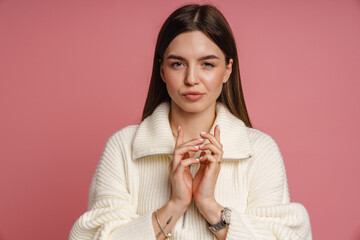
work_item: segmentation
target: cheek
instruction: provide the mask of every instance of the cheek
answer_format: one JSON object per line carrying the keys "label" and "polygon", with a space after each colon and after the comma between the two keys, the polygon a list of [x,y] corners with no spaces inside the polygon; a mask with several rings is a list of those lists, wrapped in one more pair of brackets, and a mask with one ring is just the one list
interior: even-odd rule
{"label": "cheek", "polygon": [[178,79],[171,76],[169,74],[166,78],[166,85],[167,91],[171,98],[172,97],[173,97],[181,87],[179,85],[179,81],[177,80]]}
{"label": "cheek", "polygon": [[222,79],[223,81],[223,71],[214,71],[204,76],[204,80],[205,80],[207,84],[205,85],[207,86],[209,90],[220,88],[221,88],[222,84],[223,84]]}
{"label": "cheek", "polygon": [[174,93],[178,91],[178,90],[182,88],[183,81],[184,75],[183,77],[183,72],[179,71],[175,71],[167,70],[165,67],[164,71],[166,83],[166,86],[169,93]]}
{"label": "cheek", "polygon": [[173,82],[169,81],[167,81],[166,87],[169,94],[172,95],[172,93],[176,92],[176,85],[173,85]]}

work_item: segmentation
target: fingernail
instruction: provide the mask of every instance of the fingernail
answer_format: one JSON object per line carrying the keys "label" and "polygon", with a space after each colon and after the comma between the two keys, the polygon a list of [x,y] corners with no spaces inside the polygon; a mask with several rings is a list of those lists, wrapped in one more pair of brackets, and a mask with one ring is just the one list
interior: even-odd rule
{"label": "fingernail", "polygon": [[199,149],[199,146],[194,146],[195,149]]}
{"label": "fingernail", "polygon": [[178,127],[178,131],[180,131],[180,124]]}
{"label": "fingernail", "polygon": [[201,159],[205,156],[202,156],[198,159]]}
{"label": "fingernail", "polygon": [[199,146],[200,148],[204,146],[206,144],[203,144]]}
{"label": "fingernail", "polygon": [[198,138],[198,140],[203,141],[205,140],[202,138]]}
{"label": "fingernail", "polygon": [[207,133],[205,132],[201,132],[199,133],[205,135]]}
{"label": "fingernail", "polygon": [[199,158],[195,158],[195,159],[198,163],[200,160]]}

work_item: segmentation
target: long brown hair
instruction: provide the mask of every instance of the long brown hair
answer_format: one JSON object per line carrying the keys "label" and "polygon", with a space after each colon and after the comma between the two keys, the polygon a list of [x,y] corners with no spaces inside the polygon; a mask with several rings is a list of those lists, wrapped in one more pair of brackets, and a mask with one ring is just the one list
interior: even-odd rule
{"label": "long brown hair", "polygon": [[232,72],[227,82],[223,86],[221,94],[217,100],[225,104],[232,114],[236,116],[244,122],[248,127],[252,127],[247,111],[243,95],[236,44],[230,27],[224,16],[215,6],[207,4],[203,5],[191,4],[179,8],[170,15],[164,23],[158,35],[153,62],[153,67],[151,79],[147,97],[144,108],[142,117],[142,121],[147,117],[152,114],[156,107],[161,103],[165,101],[170,101],[171,99],[167,91],[166,85],[162,80],[160,74],[160,65],[163,60],[164,54],[168,46],[175,37],[181,33],[196,30],[201,31],[214,41],[217,46],[222,50],[225,56],[226,64],[229,64],[230,57],[233,59]]}

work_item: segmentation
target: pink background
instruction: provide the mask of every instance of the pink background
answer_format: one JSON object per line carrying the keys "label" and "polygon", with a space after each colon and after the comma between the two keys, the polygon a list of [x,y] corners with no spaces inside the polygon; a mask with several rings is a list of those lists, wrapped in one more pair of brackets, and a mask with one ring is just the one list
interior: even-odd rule
{"label": "pink background", "polygon": [[[58,0],[0,0],[0,195],[0,240],[35,239],[66,239],[73,224],[86,210],[88,189],[93,174],[107,139],[116,131],[127,125],[139,123],[151,73],[151,65],[157,34],[163,22],[170,13],[188,1],[129,1],[125,4],[120,1]],[[360,0],[311,0],[299,1],[277,0],[267,1],[251,0],[237,1],[212,1],[223,13],[232,27],[238,46],[242,81],[248,108],[254,127],[271,135],[277,142],[283,155],[288,177],[291,201],[302,203],[309,212],[314,238],[323,240],[360,239],[359,143],[360,103]]]}

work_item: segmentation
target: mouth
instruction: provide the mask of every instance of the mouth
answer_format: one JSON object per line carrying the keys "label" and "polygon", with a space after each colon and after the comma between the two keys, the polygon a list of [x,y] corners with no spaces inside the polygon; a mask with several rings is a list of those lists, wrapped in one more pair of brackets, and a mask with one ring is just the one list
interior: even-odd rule
{"label": "mouth", "polygon": [[200,93],[196,94],[194,93],[190,93],[192,94],[183,94],[184,97],[189,100],[193,101],[198,100],[202,98],[204,94]]}

